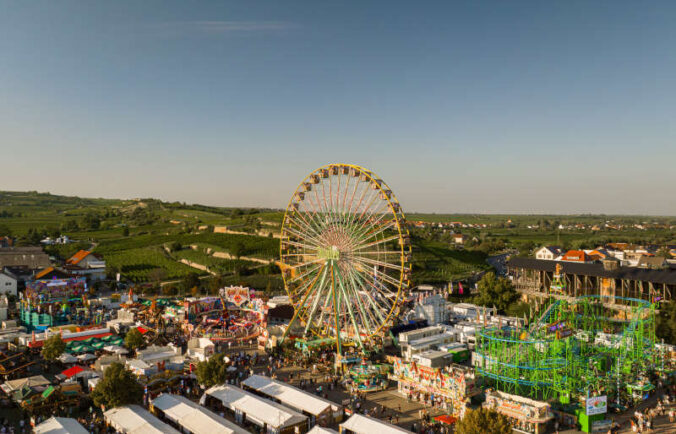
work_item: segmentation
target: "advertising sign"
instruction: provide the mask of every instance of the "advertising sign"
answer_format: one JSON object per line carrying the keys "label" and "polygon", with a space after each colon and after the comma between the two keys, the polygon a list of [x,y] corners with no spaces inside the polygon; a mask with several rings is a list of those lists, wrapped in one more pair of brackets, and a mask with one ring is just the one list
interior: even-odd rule
{"label": "advertising sign", "polygon": [[587,416],[607,413],[607,396],[603,395],[605,396],[591,397],[586,400],[586,412]]}

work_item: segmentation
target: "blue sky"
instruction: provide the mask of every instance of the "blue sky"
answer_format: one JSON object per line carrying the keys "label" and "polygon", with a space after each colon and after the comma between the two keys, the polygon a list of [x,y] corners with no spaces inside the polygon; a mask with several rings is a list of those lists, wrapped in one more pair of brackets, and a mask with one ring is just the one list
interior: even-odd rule
{"label": "blue sky", "polygon": [[214,205],[283,207],[304,174],[331,161],[361,164],[381,175],[397,194],[405,210],[439,212],[575,213],[582,212],[676,214],[676,25],[676,2],[572,1],[478,1],[400,2],[238,1],[197,2],[169,1],[0,1],[0,147],[3,163],[0,172],[0,190],[33,190],[98,197],[153,197]]}

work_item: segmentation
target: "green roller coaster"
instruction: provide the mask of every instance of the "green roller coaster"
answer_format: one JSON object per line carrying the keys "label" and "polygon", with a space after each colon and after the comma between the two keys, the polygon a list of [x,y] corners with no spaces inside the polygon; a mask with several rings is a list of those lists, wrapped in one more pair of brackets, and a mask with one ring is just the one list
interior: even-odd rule
{"label": "green roller coaster", "polygon": [[484,328],[479,332],[474,363],[478,374],[488,383],[505,392],[541,399],[559,398],[562,404],[583,396],[605,394],[619,405],[621,400],[626,401],[632,390],[649,390],[648,374],[656,367],[655,334],[655,304],[638,299],[604,296],[586,296],[564,300],[551,300],[525,328],[501,327]]}

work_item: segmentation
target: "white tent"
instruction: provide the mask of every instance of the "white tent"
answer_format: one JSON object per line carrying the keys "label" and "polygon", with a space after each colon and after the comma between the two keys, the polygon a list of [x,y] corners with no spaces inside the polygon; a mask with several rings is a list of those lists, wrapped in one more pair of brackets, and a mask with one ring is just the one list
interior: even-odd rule
{"label": "white tent", "polygon": [[206,391],[201,400],[205,400],[207,395],[211,396],[221,401],[223,406],[237,413],[238,412],[246,415],[246,419],[261,427],[266,426],[271,429],[281,430],[288,427],[307,422],[307,417],[284,406],[252,394],[234,386],[228,385],[221,385],[212,387]]}
{"label": "white tent", "polygon": [[76,420],[71,418],[51,417],[51,418],[40,424],[35,427],[34,432],[37,434],[86,434],[89,432]]}
{"label": "white tent", "polygon": [[107,345],[103,347],[103,350],[111,353],[120,354],[127,354],[130,352],[129,351],[122,347],[117,345]]}
{"label": "white tent", "polygon": [[165,417],[183,427],[185,430],[194,434],[211,434],[215,433],[232,434],[246,434],[248,431],[223,418],[209,410],[194,403],[183,396],[170,394],[162,394],[156,398],[151,402],[153,407],[160,410],[164,413]]}
{"label": "white tent", "polygon": [[307,434],[338,434],[338,432],[334,430],[329,428],[321,427],[317,425],[317,426],[313,427]]}
{"label": "white tent", "polygon": [[341,432],[344,430],[348,430],[353,433],[358,434],[369,434],[373,433],[384,434],[392,434],[411,433],[409,431],[399,427],[379,420],[374,418],[358,414],[354,414],[346,421],[341,424]]}
{"label": "white tent", "polygon": [[87,353],[77,356],[77,360],[82,361],[95,360],[96,358],[97,357],[92,354],[88,353]]}
{"label": "white tent", "polygon": [[316,416],[326,412],[330,408],[329,412],[336,412],[341,410],[340,406],[330,401],[299,389],[289,384],[260,375],[252,375],[240,384],[276,400],[285,405],[290,407],[310,414]]}
{"label": "white tent", "polygon": [[120,433],[125,434],[159,434],[163,433],[170,434],[180,434],[178,431],[161,421],[143,408],[137,405],[129,405],[129,406],[114,408],[105,412],[104,416],[107,423]]}
{"label": "white tent", "polygon": [[78,362],[78,359],[74,356],[68,353],[64,352],[58,359],[61,363],[68,364],[73,364]]}

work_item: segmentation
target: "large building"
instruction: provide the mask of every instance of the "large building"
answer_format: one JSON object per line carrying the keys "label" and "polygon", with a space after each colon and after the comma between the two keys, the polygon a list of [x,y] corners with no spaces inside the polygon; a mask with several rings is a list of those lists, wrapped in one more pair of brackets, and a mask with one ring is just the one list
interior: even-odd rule
{"label": "large building", "polygon": [[50,266],[50,261],[48,255],[43,252],[41,247],[11,247],[0,249],[0,269],[7,267],[24,267],[33,270],[42,269]]}
{"label": "large building", "polygon": [[[634,298],[653,301],[659,299],[671,300],[676,291],[676,268],[653,269],[621,266],[618,260],[607,259],[597,263],[569,262],[543,260],[516,257],[510,259],[507,264],[508,272],[516,288],[527,299],[546,297],[550,295],[552,286],[561,287],[560,295],[566,296],[601,295],[611,297]],[[555,282],[557,263],[560,267],[560,282]]]}

